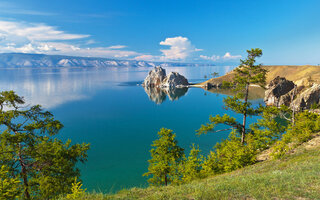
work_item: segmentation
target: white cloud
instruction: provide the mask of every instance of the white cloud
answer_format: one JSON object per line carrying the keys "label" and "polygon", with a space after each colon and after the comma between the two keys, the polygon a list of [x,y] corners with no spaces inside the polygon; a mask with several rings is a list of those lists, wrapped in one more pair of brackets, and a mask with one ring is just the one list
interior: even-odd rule
{"label": "white cloud", "polygon": [[110,49],[122,49],[128,47],[124,45],[116,45],[108,47]]}
{"label": "white cloud", "polygon": [[231,55],[228,51],[223,57],[223,59],[227,60],[234,59],[239,59],[243,56],[239,55]]}
{"label": "white cloud", "polygon": [[228,52],[226,52],[224,56],[215,55],[209,56],[204,55],[200,55],[200,58],[205,60],[216,61],[234,60],[239,59],[243,56],[239,55],[232,55]]}
{"label": "white cloud", "polygon": [[141,56],[137,56],[133,59],[137,60],[150,61],[156,61],[160,59],[160,56],[146,55],[139,55]]}
{"label": "white cloud", "polygon": [[171,47],[168,49],[163,49],[159,50],[161,51],[163,55],[161,57],[162,60],[184,60],[189,57],[195,52],[197,51],[201,51],[201,49],[198,49],[194,47],[191,43],[188,38],[180,36],[176,37],[170,38],[167,38],[163,41],[160,42],[160,45],[163,45]]}
{"label": "white cloud", "polygon": [[54,27],[43,24],[36,24],[24,23],[5,21],[0,21],[0,34],[5,36],[16,37],[20,37],[25,38],[32,41],[65,40],[69,40],[80,39],[89,37],[89,35],[75,34],[70,34],[63,31],[58,30]]}

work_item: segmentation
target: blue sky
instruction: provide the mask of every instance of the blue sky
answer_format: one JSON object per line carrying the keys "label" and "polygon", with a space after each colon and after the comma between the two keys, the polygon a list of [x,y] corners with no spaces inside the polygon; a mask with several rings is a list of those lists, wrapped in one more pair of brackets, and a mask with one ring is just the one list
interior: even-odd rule
{"label": "blue sky", "polygon": [[260,47],[264,54],[260,61],[265,64],[320,64],[320,0],[214,0],[209,1],[169,0],[56,0],[52,1],[44,0],[0,0],[0,52],[12,52],[58,54],[103,57],[123,59],[135,59],[159,61],[202,62],[212,62],[217,63],[237,61],[246,56],[245,49]]}

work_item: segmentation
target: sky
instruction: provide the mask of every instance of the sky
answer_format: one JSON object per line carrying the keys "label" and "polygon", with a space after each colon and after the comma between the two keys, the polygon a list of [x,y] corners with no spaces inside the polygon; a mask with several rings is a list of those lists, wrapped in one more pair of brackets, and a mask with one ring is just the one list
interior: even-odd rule
{"label": "sky", "polygon": [[14,52],[27,53],[35,53],[127,59],[154,61],[199,62],[225,63],[236,62],[246,57],[246,50],[253,48],[262,48],[263,56],[259,61],[265,64],[288,64],[292,65],[311,64],[320,64],[320,0],[314,0],[174,0],[34,0],[0,0],[0,53]]}

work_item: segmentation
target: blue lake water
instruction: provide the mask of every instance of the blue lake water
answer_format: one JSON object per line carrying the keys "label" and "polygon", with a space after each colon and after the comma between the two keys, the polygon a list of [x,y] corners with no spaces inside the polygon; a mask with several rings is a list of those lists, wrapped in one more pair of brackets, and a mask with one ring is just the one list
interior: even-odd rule
{"label": "blue lake water", "polygon": [[[84,186],[90,191],[114,192],[123,188],[147,186],[146,178],[141,175],[147,171],[148,165],[147,161],[150,157],[149,151],[153,140],[157,138],[157,133],[161,127],[171,128],[177,135],[179,145],[188,150],[192,143],[198,144],[203,153],[207,154],[217,142],[226,137],[227,133],[208,134],[199,137],[195,135],[195,131],[204,123],[208,122],[209,115],[232,113],[223,109],[223,99],[226,95],[211,93],[199,88],[191,88],[186,91],[180,92],[180,97],[173,94],[169,97],[162,93],[159,98],[156,94],[147,94],[143,88],[137,84],[142,82],[151,68],[42,68],[38,69],[30,68],[23,69],[0,69],[0,90],[15,90],[19,95],[24,96],[28,104],[41,104],[46,109],[52,111],[56,118],[62,122],[65,126],[58,137],[64,140],[69,138],[74,142],[86,142],[91,144],[88,161],[84,164],[79,165],[81,170]],[[211,66],[204,67],[182,67],[166,68],[167,72],[176,71],[187,77],[191,83],[204,81],[204,76],[216,72],[222,75],[234,68],[233,67]],[[254,103],[262,102],[258,100]]]}

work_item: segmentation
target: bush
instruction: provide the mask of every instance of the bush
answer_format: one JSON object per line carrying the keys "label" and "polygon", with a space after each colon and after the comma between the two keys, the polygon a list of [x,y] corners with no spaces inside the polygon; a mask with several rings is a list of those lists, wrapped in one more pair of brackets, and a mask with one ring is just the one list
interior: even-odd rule
{"label": "bush", "polygon": [[284,155],[299,145],[311,139],[315,134],[316,133],[320,131],[320,115],[307,111],[303,111],[305,112],[297,113],[295,122],[296,121],[295,125],[291,124],[290,127],[284,135],[283,133],[281,140],[277,141],[277,142],[273,148],[272,157],[275,158],[280,158],[284,156]]}

